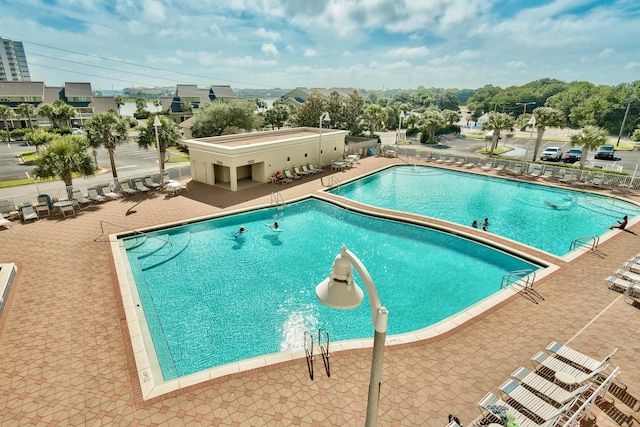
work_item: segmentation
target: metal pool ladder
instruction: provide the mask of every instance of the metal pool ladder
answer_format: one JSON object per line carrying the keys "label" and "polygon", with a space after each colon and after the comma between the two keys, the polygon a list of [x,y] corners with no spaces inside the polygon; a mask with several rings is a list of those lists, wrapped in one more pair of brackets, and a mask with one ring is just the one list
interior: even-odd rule
{"label": "metal pool ladder", "polygon": [[283,210],[284,208],[285,202],[283,197],[280,192],[272,192],[271,195],[271,204],[272,206],[276,206],[278,210]]}
{"label": "metal pool ladder", "polygon": [[586,246],[591,252],[595,252],[599,244],[599,235],[587,235],[589,236],[584,236],[576,239],[571,242],[570,251],[580,247]]}
{"label": "metal pool ladder", "polygon": [[503,289],[509,286],[516,285],[522,288],[519,292],[524,295],[534,303],[538,304],[536,298],[540,298],[541,300],[545,300],[543,296],[533,289],[533,283],[535,282],[536,274],[535,270],[531,269],[524,269],[509,272],[509,273],[503,276],[501,287]]}
{"label": "metal pool ladder", "polygon": [[[328,377],[330,377],[329,344],[330,340],[328,331],[319,328],[318,333],[318,346],[320,350],[323,361],[323,364]],[[312,381],[314,378],[314,366],[313,362],[314,356],[314,340],[313,335],[310,331],[305,331],[304,336],[304,346],[308,371]]]}

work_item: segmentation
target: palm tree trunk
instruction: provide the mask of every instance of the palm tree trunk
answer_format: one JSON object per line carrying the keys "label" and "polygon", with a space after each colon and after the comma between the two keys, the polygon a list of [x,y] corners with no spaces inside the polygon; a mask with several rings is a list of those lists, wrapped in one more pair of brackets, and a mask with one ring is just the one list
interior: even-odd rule
{"label": "palm tree trunk", "polygon": [[5,127],[7,134],[8,142],[11,142],[7,119],[4,120],[5,126]]}
{"label": "palm tree trunk", "polygon": [[539,149],[540,149],[541,141],[545,131],[545,126],[541,126],[537,128],[536,144],[535,142],[535,144],[533,154],[533,158],[534,162],[537,157]]}
{"label": "palm tree trunk", "polygon": [[118,179],[117,173],[114,156],[114,150],[112,149],[108,149],[109,156],[110,160],[110,163],[112,171],[112,175],[115,181],[117,182],[117,177]]}

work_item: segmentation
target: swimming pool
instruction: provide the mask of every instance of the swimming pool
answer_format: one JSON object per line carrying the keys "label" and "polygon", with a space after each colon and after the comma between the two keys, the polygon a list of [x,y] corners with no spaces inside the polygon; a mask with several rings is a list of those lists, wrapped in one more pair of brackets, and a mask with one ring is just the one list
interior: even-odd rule
{"label": "swimming pool", "polygon": [[[147,237],[122,238],[121,246],[128,260],[163,378],[169,380],[213,367],[267,354],[303,348],[304,331],[315,332],[319,327],[329,331],[332,341],[372,337],[372,327],[368,301],[355,310],[339,311],[325,307],[315,298],[315,286],[328,276],[333,260],[344,243],[363,261],[376,284],[381,300],[391,313],[388,334],[400,334],[424,328],[457,313],[500,290],[502,277],[509,271],[539,268],[532,264],[481,244],[423,227],[359,214],[316,199],[310,199],[287,205],[283,211],[275,208],[262,209],[154,232]],[[266,225],[276,218],[283,231],[275,232]],[[243,224],[249,231],[238,238],[233,235]]]}
{"label": "swimming pool", "polygon": [[468,226],[476,219],[481,225],[484,218],[489,217],[489,232],[526,244],[558,256],[568,254],[572,240],[585,236],[602,234],[626,214],[631,218],[640,214],[640,209],[637,205],[614,198],[583,192],[485,176],[481,175],[425,166],[395,166],[333,189],[331,193],[369,205],[424,215]]}

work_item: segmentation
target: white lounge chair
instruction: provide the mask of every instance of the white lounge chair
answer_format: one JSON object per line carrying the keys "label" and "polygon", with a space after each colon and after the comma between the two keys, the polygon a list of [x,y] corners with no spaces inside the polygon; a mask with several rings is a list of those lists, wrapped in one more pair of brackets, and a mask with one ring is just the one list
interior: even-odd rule
{"label": "white lounge chair", "polygon": [[630,262],[626,262],[624,265],[624,268],[636,273],[640,273],[640,263],[639,263],[631,261]]}
{"label": "white lounge chair", "polygon": [[636,287],[635,283],[622,278],[613,276],[608,276],[605,280],[609,289],[622,293],[625,293],[632,289]]}
{"label": "white lounge chair", "polygon": [[576,177],[572,170],[568,170],[566,171],[565,171],[563,176],[558,180],[560,182],[569,184],[578,179]]}
{"label": "white lounge chair", "polygon": [[0,217],[0,226],[7,228],[11,227],[14,224],[10,220],[3,217]]}
{"label": "white lounge chair", "polygon": [[107,199],[105,197],[99,194],[98,193],[96,188],[92,187],[87,189],[87,192],[88,198],[95,202],[103,202]]}
{"label": "white lounge chair", "polygon": [[23,223],[30,220],[38,220],[39,216],[31,205],[25,205],[20,208],[20,210],[21,214]]}
{"label": "white lounge chair", "polygon": [[303,176],[310,175],[311,173],[307,171],[302,171],[297,167],[299,166],[293,166],[294,172],[297,175]]}
{"label": "white lounge chair", "polygon": [[553,179],[554,175],[553,174],[553,169],[551,168],[546,168],[540,177],[540,178],[545,179]]}
{"label": "white lounge chair", "polygon": [[640,284],[640,274],[631,271],[626,269],[618,269],[613,273],[617,276],[625,280]]}
{"label": "white lounge chair", "polygon": [[573,406],[574,402],[573,400],[557,410],[554,416],[546,420],[541,424],[537,423],[523,414],[515,408],[504,401],[499,397],[490,392],[478,403],[483,417],[485,411],[490,414],[499,419],[501,419],[500,414],[495,410],[498,408],[504,408],[512,413],[515,417],[520,427],[550,427],[555,426],[559,419]]}
{"label": "white lounge chair", "polygon": [[142,178],[143,184],[147,187],[153,190],[161,187],[161,185],[153,180],[151,176],[147,176]]}
{"label": "white lounge chair", "polygon": [[71,215],[75,216],[76,214],[75,210],[73,206],[74,205],[66,205],[64,206],[60,206],[59,209],[60,209],[60,213],[66,218],[66,217]]}
{"label": "white lounge chair", "polygon": [[528,174],[529,176],[534,178],[538,178],[541,176],[542,172],[542,167],[539,165],[534,165],[531,170]]}
{"label": "white lounge chair", "polygon": [[493,170],[500,173],[504,171],[506,166],[506,162],[500,162],[498,165],[493,168]]}
{"label": "white lounge chair", "polygon": [[316,168],[312,163],[308,163],[308,165],[307,165],[310,171],[316,171],[314,172],[318,173],[322,172],[322,169]]}
{"label": "white lounge chair", "polygon": [[145,193],[150,191],[150,188],[146,187],[143,183],[141,179],[135,179],[134,181],[134,185],[135,189],[141,192]]}
{"label": "white lounge chair", "polygon": [[492,169],[493,167],[493,161],[487,161],[483,166],[482,164],[481,169],[485,171],[488,171]]}
{"label": "white lounge chair", "polygon": [[72,199],[78,204],[80,208],[85,205],[89,205],[93,202],[91,200],[83,196],[80,190],[73,190],[72,195]]}
{"label": "white lounge chair", "polygon": [[594,371],[610,361],[617,351],[617,348],[613,349],[604,359],[600,360],[595,359],[585,354],[560,343],[554,341],[547,346],[548,351],[564,359],[568,360],[574,364],[582,367],[590,371]]}
{"label": "white lounge chair", "polygon": [[300,179],[301,177],[301,176],[296,174],[292,174],[288,168],[285,168],[284,171],[286,177],[290,179]]}
{"label": "white lounge chair", "polygon": [[[558,415],[558,408],[545,401],[533,393],[524,386],[511,379],[509,379],[499,387],[500,392],[514,400],[527,409],[527,411],[544,420],[548,420],[553,418]],[[584,386],[579,389],[573,391],[573,395],[570,401],[575,401],[582,393],[585,389]],[[568,404],[570,402],[564,402],[564,404]]]}
{"label": "white lounge chair", "polygon": [[558,358],[556,358],[543,351],[540,351],[531,358],[532,362],[550,370],[554,372],[557,380],[569,386],[579,385],[591,380],[599,375],[602,371],[608,367],[607,363],[590,372],[578,369],[564,362]]}
{"label": "white lounge chair", "polygon": [[130,195],[137,194],[138,192],[138,190],[131,188],[128,181],[121,181],[120,184],[121,191],[125,193],[125,195]]}
{"label": "white lounge chair", "polygon": [[523,173],[523,164],[521,163],[516,163],[513,167],[506,170],[506,172],[512,175],[519,175]]}
{"label": "white lounge chair", "polygon": [[116,199],[122,197],[122,194],[111,189],[110,185],[103,185],[101,186],[100,186],[99,190],[102,196],[103,196],[110,199]]}
{"label": "white lounge chair", "polygon": [[562,405],[573,399],[576,394],[581,394],[589,388],[592,383],[586,383],[581,387],[572,392],[554,383],[524,367],[521,367],[512,373],[511,377],[520,383],[536,391],[550,400]]}

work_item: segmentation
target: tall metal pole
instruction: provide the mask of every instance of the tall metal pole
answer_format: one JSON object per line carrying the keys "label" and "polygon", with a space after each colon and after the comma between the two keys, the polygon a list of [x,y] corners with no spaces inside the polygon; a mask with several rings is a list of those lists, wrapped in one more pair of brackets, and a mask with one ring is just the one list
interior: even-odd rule
{"label": "tall metal pole", "polygon": [[323,169],[322,162],[321,163],[322,145],[322,128],[323,120],[331,121],[328,112],[325,112],[321,114],[319,124],[320,133],[319,138],[319,153],[318,168]]}
{"label": "tall metal pole", "polygon": [[623,134],[623,129],[625,125],[628,115],[630,107],[630,102],[628,102],[621,126],[617,140],[616,146],[618,146],[621,138],[622,132]]}
{"label": "tall metal pole", "polygon": [[159,138],[159,127],[161,127],[161,122],[156,114],[153,125],[155,130],[156,145],[158,153],[159,173],[160,174],[159,179],[160,188],[163,189],[164,187],[164,181],[163,177],[164,171],[162,158],[162,154],[160,149]]}

